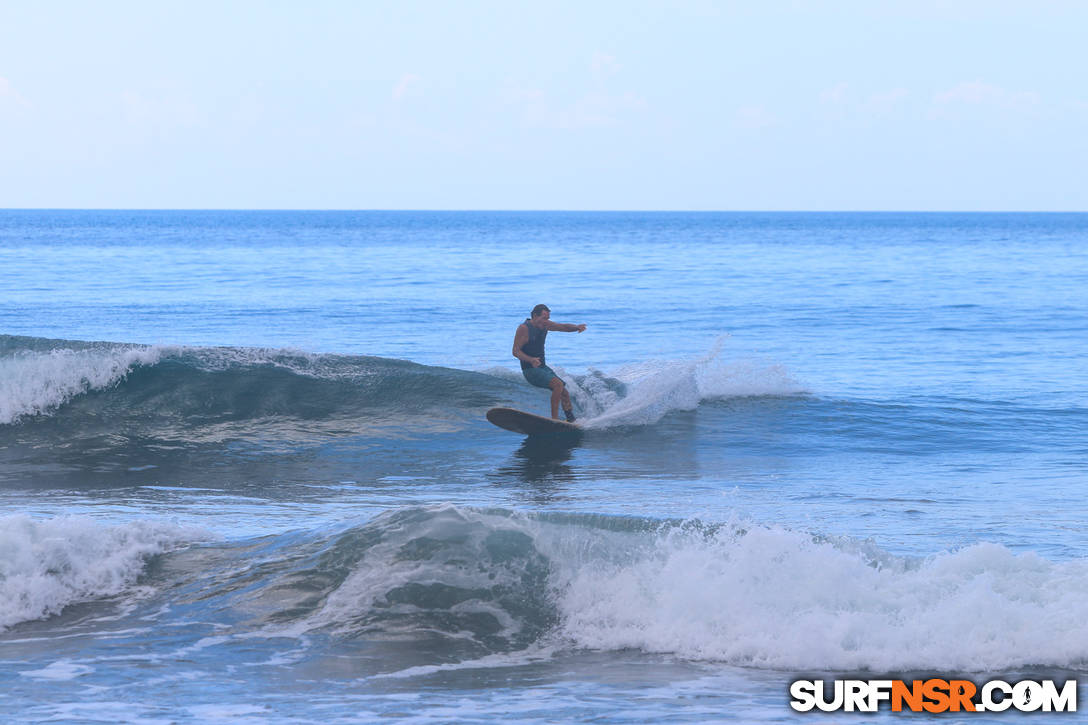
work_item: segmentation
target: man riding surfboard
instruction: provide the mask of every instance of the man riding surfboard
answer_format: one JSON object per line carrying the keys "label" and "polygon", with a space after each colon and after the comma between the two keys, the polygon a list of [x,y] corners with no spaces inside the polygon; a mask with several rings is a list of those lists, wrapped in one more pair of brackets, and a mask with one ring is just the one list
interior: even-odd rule
{"label": "man riding surfboard", "polygon": [[583,332],[586,328],[585,324],[567,324],[550,321],[550,310],[545,304],[538,304],[531,310],[531,316],[518,326],[513,343],[513,355],[520,361],[524,377],[531,384],[537,387],[551,389],[551,418],[558,419],[559,405],[561,401],[567,421],[572,423],[575,419],[569,395],[564,382],[545,363],[545,342],[548,331],[575,332]]}

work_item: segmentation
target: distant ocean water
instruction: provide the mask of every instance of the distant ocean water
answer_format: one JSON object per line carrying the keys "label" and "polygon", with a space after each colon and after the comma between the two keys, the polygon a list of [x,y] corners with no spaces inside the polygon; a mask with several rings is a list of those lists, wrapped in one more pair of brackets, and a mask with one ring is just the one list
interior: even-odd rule
{"label": "distant ocean water", "polygon": [[[1088,214],[903,214],[8,211],[0,211],[0,697],[7,721],[235,722],[481,721],[772,721],[809,719],[789,709],[788,683],[800,677],[957,675],[973,679],[1084,678],[1088,669]],[[547,360],[567,381],[587,433],[577,440],[525,439],[488,425],[482,414],[496,404],[546,413],[548,396],[524,383],[510,350],[515,328],[542,301],[556,321],[588,324],[584,334],[550,333]],[[971,722],[1007,721],[1029,716],[1008,713],[966,717]]]}

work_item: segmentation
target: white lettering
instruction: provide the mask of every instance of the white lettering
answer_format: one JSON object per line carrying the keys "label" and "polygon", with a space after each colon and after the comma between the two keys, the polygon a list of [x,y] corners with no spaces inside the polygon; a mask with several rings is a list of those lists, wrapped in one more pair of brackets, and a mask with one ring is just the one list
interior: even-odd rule
{"label": "white lettering", "polygon": [[1068,680],[1064,683],[1061,692],[1057,690],[1055,683],[1051,680],[1043,680],[1042,685],[1044,697],[1044,711],[1073,712],[1077,711],[1077,680]]}
{"label": "white lettering", "polygon": [[1024,712],[1031,712],[1039,709],[1042,705],[1042,689],[1040,685],[1034,681],[1026,680],[1017,683],[1013,688],[1012,702],[1018,710]]}
{"label": "white lettering", "polygon": [[817,706],[821,711],[828,712],[832,712],[842,708],[844,701],[844,682],[840,680],[835,680],[833,688],[834,696],[831,701],[826,700],[826,688],[822,680],[816,680],[820,688],[820,694],[817,700]]}
{"label": "white lettering", "polygon": [[845,711],[852,712],[856,710],[864,712],[868,710],[867,706],[868,692],[869,688],[866,682],[861,680],[850,680],[846,682],[846,691],[844,699],[845,703]]}
{"label": "white lettering", "polygon": [[[983,705],[986,711],[1003,712],[1013,705],[1012,697],[1013,689],[1007,682],[999,680],[994,680],[985,684],[982,689],[981,694]],[[999,690],[1004,696],[1001,701],[995,701],[993,693]]]}
{"label": "white lettering", "polygon": [[[882,702],[893,702],[893,690],[903,690],[894,699],[895,707],[918,711],[932,707],[934,702],[941,708],[937,711],[951,710],[1002,712],[1013,708],[1022,712],[1077,712],[1077,680],[1067,680],[1059,687],[1054,680],[1023,680],[1012,684],[1001,680],[992,680],[981,685],[977,698],[967,699],[967,692],[974,692],[975,685],[968,681],[931,679],[921,683],[914,681],[914,685],[922,684],[924,692],[938,692],[939,698],[929,695],[929,701],[923,705],[901,686],[908,684],[898,680],[834,680],[829,694],[826,680],[797,680],[790,684],[791,706],[797,712],[808,712],[816,708],[825,712],[843,711],[850,712],[878,712]],[[946,689],[949,696],[942,700]]]}
{"label": "white lettering", "polygon": [[892,680],[869,680],[870,689],[867,712],[877,712],[881,701],[890,701],[892,684]]}
{"label": "white lettering", "polygon": [[801,680],[797,680],[791,684],[790,693],[793,698],[790,704],[795,711],[802,712],[809,712],[816,704],[816,685],[813,681]]}

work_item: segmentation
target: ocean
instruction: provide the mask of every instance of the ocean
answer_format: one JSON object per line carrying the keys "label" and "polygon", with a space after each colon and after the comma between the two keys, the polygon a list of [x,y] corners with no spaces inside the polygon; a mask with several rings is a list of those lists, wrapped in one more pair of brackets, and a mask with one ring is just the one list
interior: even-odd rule
{"label": "ocean", "polygon": [[[0,210],[0,704],[5,722],[740,722],[828,720],[790,708],[790,683],[798,679],[1086,679],[1088,660],[1088,214],[76,211]],[[549,305],[553,321],[587,324],[585,333],[550,333],[547,361],[566,382],[585,432],[577,437],[527,438],[490,426],[483,414],[495,405],[548,414],[548,394],[525,383],[511,351],[515,330],[538,302]],[[1048,717],[1017,712],[907,716],[884,709],[874,716],[840,712],[835,722],[916,719],[980,723]]]}

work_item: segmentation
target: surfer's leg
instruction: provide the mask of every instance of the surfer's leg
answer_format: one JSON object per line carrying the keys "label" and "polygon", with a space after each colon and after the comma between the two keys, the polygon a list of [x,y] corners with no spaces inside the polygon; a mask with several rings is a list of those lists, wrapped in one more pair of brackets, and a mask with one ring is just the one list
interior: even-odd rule
{"label": "surfer's leg", "polygon": [[549,387],[552,389],[551,404],[551,414],[553,419],[558,419],[559,405],[561,401],[563,410],[567,413],[567,420],[573,420],[572,411],[572,405],[569,394],[563,381],[557,377],[553,377],[549,383]]}
{"label": "surfer's leg", "polygon": [[566,390],[563,381],[557,377],[553,377],[548,384],[552,391],[551,400],[551,417],[558,420],[558,415],[560,400],[564,402],[564,409],[569,408],[570,404],[569,399],[569,395]]}
{"label": "surfer's leg", "polygon": [[562,395],[562,404],[567,422],[573,423],[576,419],[574,415],[569,393],[564,384]]}

